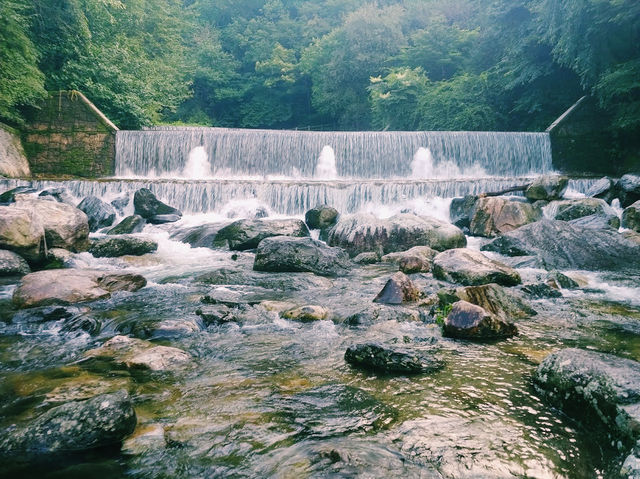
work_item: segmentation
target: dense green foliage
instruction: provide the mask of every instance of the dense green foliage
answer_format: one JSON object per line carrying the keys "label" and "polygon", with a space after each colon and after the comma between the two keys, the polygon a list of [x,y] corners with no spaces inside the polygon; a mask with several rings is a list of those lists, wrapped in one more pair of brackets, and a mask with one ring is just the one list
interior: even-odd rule
{"label": "dense green foliage", "polygon": [[75,89],[82,91],[122,128],[133,128],[152,123],[192,123],[221,126],[272,128],[430,130],[541,130],[585,93],[595,96],[614,129],[628,133],[640,132],[640,2],[632,0],[338,0],[5,0],[0,7],[0,120],[19,122],[19,106],[32,104],[48,90]]}

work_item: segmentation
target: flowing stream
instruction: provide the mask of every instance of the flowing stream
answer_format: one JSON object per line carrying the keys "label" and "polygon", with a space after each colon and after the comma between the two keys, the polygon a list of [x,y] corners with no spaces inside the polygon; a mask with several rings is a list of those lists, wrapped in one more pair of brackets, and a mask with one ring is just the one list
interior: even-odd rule
{"label": "flowing stream", "polygon": [[[122,292],[89,305],[80,326],[62,320],[38,321],[35,316],[15,311],[10,300],[16,281],[0,283],[0,430],[38,415],[48,406],[79,388],[100,391],[125,388],[134,396],[139,428],[161,426],[165,436],[133,449],[108,450],[46,462],[0,463],[0,477],[185,478],[348,478],[615,478],[624,453],[603,434],[583,427],[542,402],[531,385],[531,373],[545,355],[564,346],[590,348],[640,360],[640,289],[636,279],[601,273],[573,272],[585,285],[556,299],[529,299],[537,315],[517,323],[521,334],[503,342],[475,343],[444,338],[428,310],[397,307],[388,319],[353,326],[344,319],[373,307],[372,300],[397,268],[386,263],[356,267],[345,277],[328,279],[304,273],[253,273],[253,252],[235,253],[225,249],[193,248],[170,237],[179,228],[246,217],[263,207],[271,217],[301,217],[307,209],[322,203],[334,206],[343,214],[367,211],[383,217],[406,210],[447,219],[451,197],[504,189],[527,183],[534,176],[551,171],[550,143],[546,134],[478,133],[319,133],[249,131],[208,128],[169,128],[117,133],[117,177],[100,180],[0,180],[0,191],[23,184],[38,190],[63,187],[78,201],[89,194],[110,201],[147,186],[162,200],[186,213],[178,224],[146,227],[142,234],[159,242],[158,252],[140,257],[97,259],[87,253],[73,254],[73,264],[82,267],[138,273],[147,277],[148,286],[135,293]],[[386,376],[354,370],[342,359],[347,346],[368,340],[426,348],[434,336],[447,367],[438,373],[413,376]],[[81,361],[84,352],[117,334],[124,334],[183,349],[194,358],[189,367],[170,373],[135,372]],[[303,323],[287,320],[257,304],[264,300],[323,305],[333,312],[334,319]],[[195,312],[206,294],[222,295],[238,305],[239,322],[205,326]],[[425,273],[411,277],[427,294],[447,285]],[[519,269],[525,281],[544,279],[544,270]],[[575,195],[585,192],[592,180],[573,180],[570,186]],[[486,240],[470,239],[470,247],[477,248]],[[320,158],[326,175],[316,175]],[[119,218],[134,211],[130,203]]]}

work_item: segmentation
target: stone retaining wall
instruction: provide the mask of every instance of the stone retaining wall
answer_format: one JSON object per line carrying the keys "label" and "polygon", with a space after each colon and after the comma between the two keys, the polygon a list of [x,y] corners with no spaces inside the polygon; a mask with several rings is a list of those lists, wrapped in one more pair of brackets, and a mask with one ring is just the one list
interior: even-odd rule
{"label": "stone retaining wall", "polygon": [[118,128],[82,94],[76,91],[51,92],[40,108],[32,113],[23,135],[23,144],[33,175],[42,177],[55,176],[99,177],[113,175],[115,164],[115,136]]}

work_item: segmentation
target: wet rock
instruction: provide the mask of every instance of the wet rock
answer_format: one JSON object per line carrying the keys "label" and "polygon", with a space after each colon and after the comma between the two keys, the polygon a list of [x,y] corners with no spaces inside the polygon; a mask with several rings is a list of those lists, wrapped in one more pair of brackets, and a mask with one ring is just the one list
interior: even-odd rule
{"label": "wet rock", "polygon": [[267,289],[281,291],[305,291],[313,289],[327,289],[332,287],[333,283],[329,279],[317,276],[311,273],[292,273],[285,276],[277,273],[259,272],[227,268],[221,268],[214,271],[203,274],[197,277],[196,280],[207,284],[218,285],[251,285]]}
{"label": "wet rock", "polygon": [[637,438],[640,432],[640,363],[608,354],[571,348],[567,348],[554,353],[546,357],[534,373],[533,380],[536,387],[546,400],[573,418],[578,420],[587,426],[601,425],[615,434],[620,439]]}
{"label": "wet rock", "polygon": [[640,199],[640,175],[627,174],[621,177],[616,186],[622,207],[626,208]]}
{"label": "wet rock", "polygon": [[522,290],[523,291],[533,297],[538,298],[555,298],[562,297],[562,293],[555,288],[546,283],[536,283],[530,284],[523,285]]}
{"label": "wet rock", "polygon": [[351,263],[347,255],[342,249],[329,247],[323,243],[308,237],[304,238],[297,238],[286,236],[279,236],[265,239],[258,246],[254,263],[254,270],[259,271],[282,272],[309,272],[323,276],[337,276],[347,273]]}
{"label": "wet rock", "polygon": [[474,195],[467,195],[461,198],[454,198],[451,203],[449,212],[451,223],[460,228],[469,228],[473,211],[477,200],[478,200],[478,196]]}
{"label": "wet rock", "polygon": [[128,194],[124,194],[124,195],[118,197],[114,199],[110,202],[111,206],[113,206],[120,215],[124,215],[125,209],[129,204],[130,200],[130,196]]}
{"label": "wet rock", "polygon": [[346,350],[344,358],[346,362],[354,366],[382,373],[417,374],[434,372],[444,368],[444,363],[434,357],[432,353],[417,350],[413,351],[405,349],[387,347],[374,343],[366,343],[357,345],[351,346]]}
{"label": "wet rock", "polygon": [[311,209],[305,213],[305,221],[310,229],[326,229],[332,227],[337,221],[339,213],[336,209],[327,205],[320,205]]}
{"label": "wet rock", "polygon": [[511,291],[504,288],[496,284],[488,284],[484,285],[463,287],[452,290],[442,290],[438,292],[439,303],[441,307],[462,300],[481,307],[491,314],[504,319],[523,318],[532,316],[537,313],[517,295]]}
{"label": "wet rock", "polygon": [[221,246],[227,243],[231,250],[240,251],[257,248],[260,242],[266,238],[279,236],[302,237],[309,237],[309,231],[303,221],[294,219],[274,220],[262,220],[258,219],[252,220],[245,219],[236,221],[221,229],[216,236],[215,241],[216,245]]}
{"label": "wet rock", "polygon": [[391,304],[401,304],[405,302],[413,302],[419,300],[424,294],[418,289],[407,275],[401,272],[397,272],[389,279],[382,290],[378,294],[373,301],[378,303]]}
{"label": "wet rock", "polygon": [[615,215],[615,212],[604,200],[596,198],[580,198],[578,199],[565,200],[551,203],[549,207],[554,211],[554,219],[568,221],[579,218],[592,215]]}
{"label": "wet rock", "polygon": [[155,324],[149,332],[149,338],[154,339],[177,339],[196,334],[202,331],[202,328],[198,321],[191,319],[168,319]]}
{"label": "wet rock", "polygon": [[76,203],[73,198],[66,189],[62,188],[52,188],[41,191],[38,196],[44,199],[49,199],[54,200],[58,202],[67,204],[75,207]]}
{"label": "wet rock", "polygon": [[620,473],[620,478],[631,479],[640,479],[640,444],[637,442],[631,454],[627,456],[621,468]]}
{"label": "wet rock", "polygon": [[395,305],[386,305],[378,302],[377,304],[369,306],[365,309],[358,311],[343,318],[343,323],[353,326],[364,325],[376,322],[394,321],[401,322],[411,322],[425,320],[427,315],[423,316],[419,310],[412,308]]}
{"label": "wet rock", "polygon": [[449,250],[439,254],[434,258],[433,267],[433,273],[435,278],[451,282],[456,282],[465,285],[477,285],[495,283],[505,286],[514,286],[521,282],[520,276],[515,270],[500,262],[490,259],[478,251],[463,248]]}
{"label": "wet rock", "polygon": [[178,229],[171,234],[171,239],[189,244],[193,247],[202,247],[213,248],[215,245],[215,238],[220,230],[227,225],[217,223],[219,224],[206,224],[185,228]]}
{"label": "wet rock", "polygon": [[636,232],[640,232],[640,201],[637,201],[625,209],[622,215],[622,227],[630,229]]}
{"label": "wet rock", "polygon": [[27,262],[20,256],[12,251],[4,250],[0,250],[0,277],[13,276],[23,276],[31,272],[31,270]]}
{"label": "wet rock", "polygon": [[94,232],[101,228],[111,226],[115,220],[116,216],[116,210],[109,204],[94,196],[85,197],[78,205],[78,208],[86,214],[88,218],[90,231]]}
{"label": "wet rock", "polygon": [[108,298],[111,292],[124,290],[129,291],[135,291],[147,283],[141,275],[111,274],[101,271],[66,269],[35,272],[24,276],[20,285],[13,294],[13,304],[19,308],[26,308],[56,304],[62,305]]}
{"label": "wet rock", "polygon": [[18,186],[18,187],[8,190],[0,194],[0,205],[8,205],[15,202],[16,195],[29,194],[36,193],[36,190],[30,187],[26,186]]}
{"label": "wet rock", "polygon": [[41,246],[44,235],[44,229],[41,223],[36,219],[34,214],[27,210],[15,208],[14,206],[0,206],[0,248],[12,251],[20,255],[32,264],[41,261],[42,257],[42,251]]}
{"label": "wet rock", "polygon": [[517,334],[517,327],[509,321],[491,314],[481,307],[477,306],[465,301],[458,301],[452,305],[452,308],[444,322],[443,329],[443,335],[454,338],[469,339],[479,339],[477,340],[507,338]]}
{"label": "wet rock", "polygon": [[293,320],[303,322],[310,322],[328,319],[330,313],[328,309],[324,307],[316,305],[308,305],[299,307],[288,310],[281,315],[285,319]]}
{"label": "wet rock", "polygon": [[400,271],[406,274],[421,273],[425,273],[431,270],[432,261],[424,256],[416,255],[405,255],[399,260],[398,264]]}
{"label": "wet rock", "polygon": [[116,393],[101,395],[85,401],[72,402],[52,408],[28,424],[16,430],[8,431],[0,441],[0,454],[16,456],[21,455],[30,455],[39,456],[88,450],[118,444],[134,430],[137,421],[130,397],[124,390]]}
{"label": "wet rock", "polygon": [[396,252],[387,254],[382,257],[380,261],[390,263],[399,263],[402,258],[409,256],[418,256],[422,257],[431,261],[439,252],[427,246],[416,246],[404,251]]}
{"label": "wet rock", "polygon": [[532,201],[541,200],[551,201],[561,199],[568,185],[568,177],[557,175],[548,175],[539,177],[525,190],[525,197]]}
{"label": "wet rock", "polygon": [[615,183],[612,179],[607,177],[604,177],[597,181],[585,192],[585,196],[595,198],[600,198],[609,203],[614,199],[616,194],[615,187]]}
{"label": "wet rock", "polygon": [[88,251],[95,257],[118,257],[126,255],[139,256],[157,251],[158,245],[154,240],[140,238],[132,235],[120,235],[116,236],[109,236],[93,242]]}
{"label": "wet rock", "polygon": [[181,219],[181,215],[175,214],[164,214],[160,215],[155,215],[148,218],[148,222],[152,224],[163,224],[176,222]]}
{"label": "wet rock", "polygon": [[580,269],[596,271],[601,270],[640,270],[640,249],[639,245],[627,239],[623,235],[611,230],[600,230],[580,228],[563,221],[541,220],[508,233],[483,246],[481,250],[494,251],[511,256],[538,256],[541,265],[548,269]]}
{"label": "wet rock", "polygon": [[47,269],[54,269],[58,268],[71,267],[73,254],[69,251],[65,249],[59,248],[52,248],[47,250]]}
{"label": "wet rock", "polygon": [[595,214],[568,221],[572,225],[580,228],[595,229],[610,229],[617,230],[620,226],[620,220],[616,214],[605,215]]}
{"label": "wet rock", "polygon": [[579,284],[571,278],[556,270],[548,272],[546,279],[546,283],[553,288],[558,289],[569,289],[578,288]]}
{"label": "wet rock", "polygon": [[100,287],[105,289],[110,292],[125,291],[134,292],[146,286],[147,282],[143,276],[137,274],[117,273],[111,274],[104,272],[96,277]]}
{"label": "wet rock", "polygon": [[107,232],[108,235],[131,234],[141,232],[146,224],[146,220],[138,215],[132,215],[125,218]]}
{"label": "wet rock", "polygon": [[412,214],[399,214],[387,219],[381,219],[369,214],[360,214],[349,216],[341,216],[338,222],[328,233],[328,244],[344,248],[353,257],[360,253],[368,251],[381,252],[385,254],[401,251],[405,251],[414,246],[428,246],[439,251],[466,246],[466,238],[460,229],[448,223],[429,217]]}
{"label": "wet rock", "polygon": [[73,306],[46,306],[44,307],[32,308],[28,310],[19,311],[13,316],[12,321],[14,323],[40,323],[50,321],[70,320],[75,317],[83,315],[89,311],[90,308]]}
{"label": "wet rock", "polygon": [[19,198],[12,207],[32,212],[35,220],[42,225],[44,229],[47,247],[52,248],[57,247],[76,252],[86,251],[89,244],[89,228],[88,219],[85,213],[74,207],[66,204],[38,199],[26,198]]}
{"label": "wet rock", "polygon": [[205,305],[195,311],[196,315],[200,317],[205,324],[205,325],[209,325],[213,324],[218,325],[233,322],[237,322],[238,318],[233,313],[232,308],[223,304],[215,304],[211,305]]}
{"label": "wet rock", "polygon": [[477,200],[473,209],[470,224],[470,233],[477,236],[493,237],[507,232],[529,223],[539,220],[542,216],[541,210],[526,202],[518,200],[499,197],[484,197]]}
{"label": "wet rock", "polygon": [[100,347],[86,352],[85,357],[112,361],[131,369],[139,369],[159,372],[179,369],[191,363],[191,356],[182,350],[177,348],[162,346],[154,346],[150,342],[125,336],[115,336],[106,342]]}
{"label": "wet rock", "polygon": [[148,188],[141,188],[134,193],[134,212],[147,220],[151,222],[159,216],[162,218],[166,215],[174,216],[179,219],[182,215],[180,211],[168,205],[157,199],[155,195]]}
{"label": "wet rock", "polygon": [[364,252],[359,254],[353,258],[353,262],[359,264],[374,264],[380,262],[380,255],[375,252]]}

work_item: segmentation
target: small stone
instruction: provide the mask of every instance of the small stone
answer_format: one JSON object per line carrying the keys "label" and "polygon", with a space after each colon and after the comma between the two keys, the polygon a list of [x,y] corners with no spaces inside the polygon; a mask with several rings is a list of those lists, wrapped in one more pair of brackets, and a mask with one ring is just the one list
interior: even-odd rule
{"label": "small stone", "polygon": [[291,309],[283,313],[282,317],[286,319],[304,322],[318,321],[327,319],[329,315],[329,310],[321,306],[313,305],[308,305],[292,309]]}
{"label": "small stone", "polygon": [[465,339],[480,339],[478,340],[507,338],[517,334],[517,328],[513,323],[490,314],[483,308],[464,301],[458,301],[452,305],[452,308],[444,322],[443,329],[444,336]]}
{"label": "small stone", "polygon": [[407,302],[414,302],[419,300],[424,294],[418,289],[407,275],[401,272],[397,272],[387,282],[382,290],[378,294],[373,301],[378,303],[391,304],[401,304]]}

